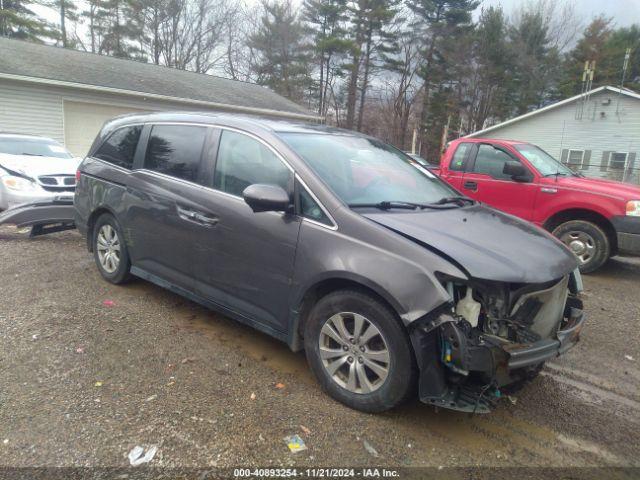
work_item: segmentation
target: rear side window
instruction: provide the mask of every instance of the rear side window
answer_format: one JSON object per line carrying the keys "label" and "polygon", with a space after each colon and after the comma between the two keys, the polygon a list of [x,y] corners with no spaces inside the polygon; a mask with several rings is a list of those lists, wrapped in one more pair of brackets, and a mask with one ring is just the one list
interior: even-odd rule
{"label": "rear side window", "polygon": [[201,157],[207,131],[206,127],[182,125],[157,125],[152,127],[148,143],[144,164],[144,168],[192,182],[197,182]]}
{"label": "rear side window", "polygon": [[132,169],[134,157],[138,142],[142,129],[142,125],[135,125],[121,128],[112,133],[104,143],[100,147],[93,156],[100,159],[126,169]]}
{"label": "rear side window", "polygon": [[470,149],[472,145],[471,143],[462,143],[458,145],[456,150],[450,163],[449,169],[455,171],[460,171],[464,170],[465,160]]}
{"label": "rear side window", "polygon": [[241,133],[225,130],[221,136],[214,176],[214,188],[240,197],[245,188],[253,184],[268,184],[280,186],[288,192],[291,173],[282,161],[267,147],[256,139]]}

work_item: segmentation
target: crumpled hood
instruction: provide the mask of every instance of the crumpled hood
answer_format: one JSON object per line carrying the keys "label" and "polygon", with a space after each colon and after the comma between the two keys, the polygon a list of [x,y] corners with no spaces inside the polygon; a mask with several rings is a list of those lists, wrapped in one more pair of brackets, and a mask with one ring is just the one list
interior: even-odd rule
{"label": "crumpled hood", "polygon": [[558,279],[574,270],[578,266],[575,257],[566,247],[545,231],[515,217],[481,205],[441,210],[425,210],[418,212],[379,212],[362,215],[402,235],[438,251],[456,261],[474,278],[497,281],[521,283],[540,283]]}
{"label": "crumpled hood", "polygon": [[34,178],[41,175],[53,175],[57,174],[62,175],[68,174],[75,175],[77,169],[82,159],[76,158],[43,157],[37,156],[4,154],[0,153],[0,166],[22,174],[31,178]]}

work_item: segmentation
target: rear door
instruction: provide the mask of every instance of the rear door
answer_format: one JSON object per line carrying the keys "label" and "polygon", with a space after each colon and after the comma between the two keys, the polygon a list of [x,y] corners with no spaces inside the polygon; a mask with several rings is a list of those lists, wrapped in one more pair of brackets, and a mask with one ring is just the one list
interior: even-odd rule
{"label": "rear door", "polygon": [[145,273],[167,281],[174,285],[191,292],[194,290],[194,245],[203,228],[202,222],[193,214],[204,215],[197,202],[201,189],[201,160],[207,137],[212,130],[205,126],[178,124],[146,125],[143,139],[146,143],[146,152],[138,159],[128,184],[129,202],[125,229],[132,240],[130,250],[133,266],[143,269]]}
{"label": "rear door", "polygon": [[441,178],[458,190],[461,190],[464,173],[465,168],[471,156],[471,154],[474,148],[474,143],[470,142],[462,142],[454,146],[455,150],[450,158],[449,164],[447,168],[441,170],[440,175]]}
{"label": "rear door", "polygon": [[[527,166],[508,150],[500,146],[487,143],[480,143],[473,151],[473,158],[468,162],[467,169],[463,177],[461,191],[466,195],[503,211],[531,221],[537,191],[537,187],[533,181],[534,177]],[[503,173],[504,165],[510,161],[514,161],[523,165],[529,172],[531,181],[516,181]]]}
{"label": "rear door", "polygon": [[260,139],[247,133],[223,128],[218,142],[217,159],[207,158],[212,164],[214,172],[206,181],[207,188],[202,191],[197,202],[201,209],[214,215],[217,221],[215,225],[203,231],[199,243],[194,250],[197,291],[199,295],[273,331],[281,332],[285,331],[289,312],[289,294],[291,286],[296,249],[301,220],[294,213],[263,212],[255,214],[242,198],[242,192],[249,185],[258,183],[278,185],[293,195],[293,172],[277,151]]}

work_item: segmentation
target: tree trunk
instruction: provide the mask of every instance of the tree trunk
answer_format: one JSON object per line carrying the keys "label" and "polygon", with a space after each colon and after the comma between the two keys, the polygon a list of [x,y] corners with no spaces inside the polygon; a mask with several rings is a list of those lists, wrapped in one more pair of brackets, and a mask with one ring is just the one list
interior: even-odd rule
{"label": "tree trunk", "polygon": [[363,79],[361,87],[360,100],[357,125],[357,130],[360,131],[362,130],[363,117],[366,95],[366,91],[368,86],[368,81],[370,65],[371,48],[372,38],[372,27],[370,23],[367,35],[366,46],[364,59],[364,68]]}
{"label": "tree trunk", "polygon": [[61,34],[62,44],[65,49],[68,45],[67,44],[66,25],[66,21],[65,0],[60,0],[60,22]]}
{"label": "tree trunk", "polygon": [[357,89],[360,61],[360,56],[358,52],[354,50],[352,61],[351,74],[348,87],[347,102],[347,115],[345,128],[349,129],[353,129],[355,118],[355,113]]}

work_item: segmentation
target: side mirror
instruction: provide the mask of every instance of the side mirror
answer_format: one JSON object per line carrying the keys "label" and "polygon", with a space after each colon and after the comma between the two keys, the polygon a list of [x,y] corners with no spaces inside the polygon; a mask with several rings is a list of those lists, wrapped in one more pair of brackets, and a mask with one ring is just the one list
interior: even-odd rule
{"label": "side mirror", "polygon": [[282,188],[278,186],[266,184],[254,184],[247,187],[243,192],[244,201],[248,204],[255,213],[270,211],[285,212],[289,209],[291,202],[288,193]]}
{"label": "side mirror", "polygon": [[530,181],[530,175],[528,170],[520,163],[516,161],[509,161],[504,164],[502,173],[510,177],[515,181],[524,182]]}

